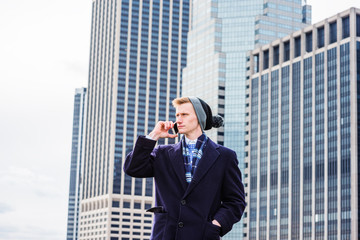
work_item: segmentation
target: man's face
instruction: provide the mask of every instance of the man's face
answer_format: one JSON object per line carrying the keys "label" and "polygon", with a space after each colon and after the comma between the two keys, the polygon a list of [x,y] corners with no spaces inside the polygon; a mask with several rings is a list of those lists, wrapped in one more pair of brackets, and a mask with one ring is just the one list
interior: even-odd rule
{"label": "man's face", "polygon": [[198,135],[199,131],[201,134],[201,128],[199,123],[194,109],[192,104],[190,103],[185,103],[176,107],[176,120],[178,129],[180,134],[183,134],[187,136],[190,136],[195,134]]}

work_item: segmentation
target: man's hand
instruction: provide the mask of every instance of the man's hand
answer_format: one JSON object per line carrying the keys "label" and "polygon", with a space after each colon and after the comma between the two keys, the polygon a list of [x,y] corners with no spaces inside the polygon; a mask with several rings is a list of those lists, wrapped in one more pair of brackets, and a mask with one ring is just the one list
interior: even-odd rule
{"label": "man's hand", "polygon": [[157,141],[160,138],[175,138],[179,135],[175,134],[172,134],[168,133],[169,130],[174,127],[174,123],[171,121],[159,121],[156,125],[152,132],[149,135],[152,139]]}
{"label": "man's hand", "polygon": [[214,219],[212,222],[212,224],[217,225],[215,226],[221,227],[220,223],[216,220]]}

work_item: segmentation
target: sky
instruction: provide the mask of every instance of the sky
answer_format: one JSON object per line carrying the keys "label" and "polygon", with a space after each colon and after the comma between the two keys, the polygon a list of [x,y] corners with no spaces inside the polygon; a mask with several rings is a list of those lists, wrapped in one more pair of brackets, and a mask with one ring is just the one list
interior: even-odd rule
{"label": "sky", "polygon": [[[66,239],[67,211],[69,183],[73,107],[75,88],[87,87],[90,40],[91,16],[92,0],[0,0],[0,240],[61,240]],[[313,11],[312,18],[315,23],[351,7],[360,8],[360,0],[307,0]]]}

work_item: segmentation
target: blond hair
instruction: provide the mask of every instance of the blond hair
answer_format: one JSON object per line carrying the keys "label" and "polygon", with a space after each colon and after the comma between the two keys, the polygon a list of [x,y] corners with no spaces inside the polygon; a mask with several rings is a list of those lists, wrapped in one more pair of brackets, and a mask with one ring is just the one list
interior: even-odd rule
{"label": "blond hair", "polygon": [[190,101],[188,97],[181,97],[174,99],[172,102],[172,103],[175,108],[180,105],[187,103],[190,103]]}

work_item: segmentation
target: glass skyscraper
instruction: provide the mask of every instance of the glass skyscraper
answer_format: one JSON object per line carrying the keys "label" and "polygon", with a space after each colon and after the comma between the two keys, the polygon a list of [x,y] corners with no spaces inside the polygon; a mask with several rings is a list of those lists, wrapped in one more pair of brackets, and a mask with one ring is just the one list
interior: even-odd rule
{"label": "glass skyscraper", "polygon": [[359,239],[360,173],[359,155],[360,129],[360,9],[351,8],[325,20],[291,34],[254,50],[249,53],[247,66],[248,70],[246,88],[247,99],[246,158],[245,181],[248,205],[244,233],[247,239]]}
{"label": "glass skyscraper", "polygon": [[[92,11],[91,46],[90,53],[87,116],[85,138],[84,168],[82,181],[83,187],[79,225],[79,239],[100,239],[113,240],[150,239],[153,216],[144,211],[154,205],[153,180],[132,178],[124,174],[122,167],[126,155],[131,151],[137,136],[146,134],[152,130],[158,120],[175,120],[175,111],[170,102],[181,95],[182,71],[186,63],[187,34],[189,29],[190,1],[186,0],[175,1],[149,0],[94,0]],[[159,144],[174,143],[174,139],[159,140]]]}
{"label": "glass skyscraper", "polygon": [[72,142],[70,174],[69,192],[68,207],[67,230],[67,240],[77,240],[78,230],[79,207],[80,201],[81,185],[80,183],[82,167],[83,157],[83,149],[84,127],[85,121],[86,93],[86,88],[79,88],[75,90],[73,119]]}
{"label": "glass skyscraper", "polygon": [[[240,162],[239,166],[244,173],[245,100],[246,96],[246,61],[247,52],[259,46],[307,26],[311,21],[311,6],[303,5],[301,0],[244,0],[240,1],[228,0],[193,0],[191,27],[189,34],[187,64],[183,74],[183,96],[197,96],[204,99],[212,108],[214,112],[224,116],[225,126],[216,130],[212,130],[207,133],[213,140],[236,151]],[[242,235],[240,222],[234,228],[224,239],[238,239]]]}

